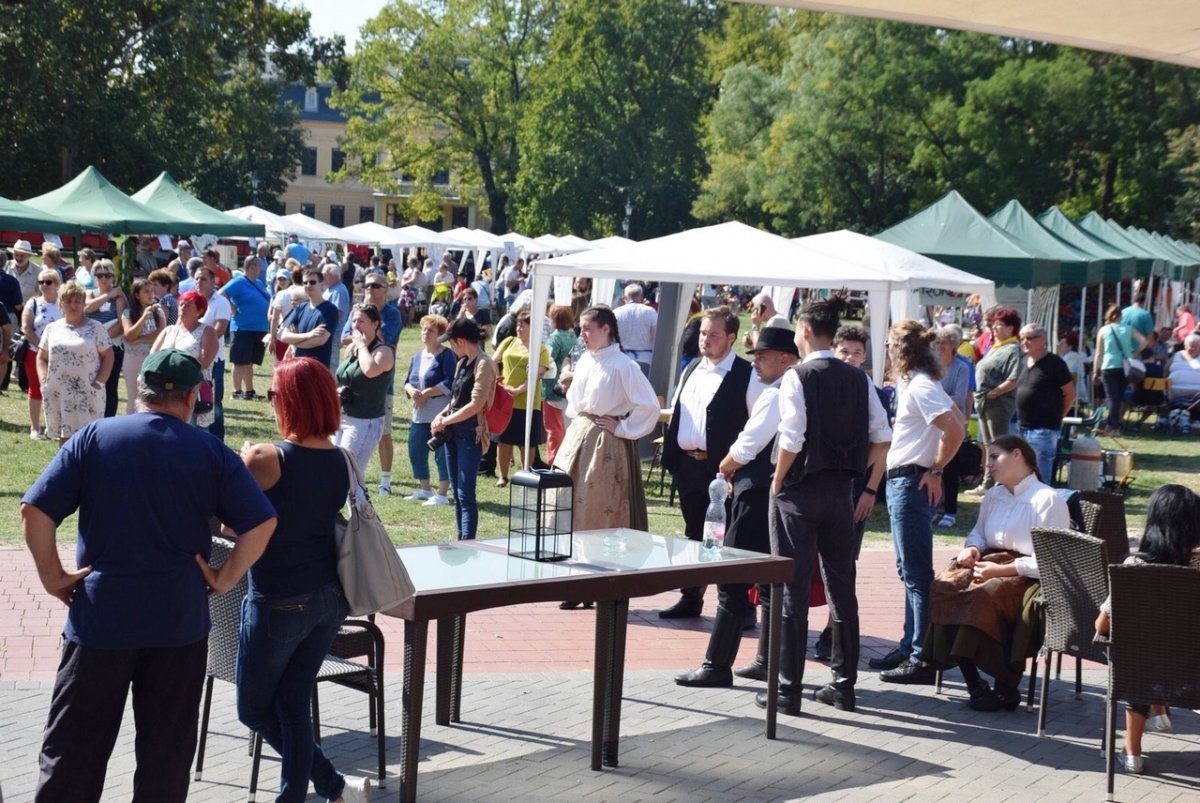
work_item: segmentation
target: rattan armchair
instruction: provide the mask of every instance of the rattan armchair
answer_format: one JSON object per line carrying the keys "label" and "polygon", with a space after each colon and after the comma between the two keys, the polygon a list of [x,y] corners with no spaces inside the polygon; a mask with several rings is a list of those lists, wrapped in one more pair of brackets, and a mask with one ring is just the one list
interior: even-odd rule
{"label": "rattan armchair", "polygon": [[1108,556],[1110,563],[1121,563],[1129,553],[1129,541],[1126,523],[1125,500],[1122,495],[1104,491],[1083,491],[1079,494],[1082,500],[1098,505],[1101,509],[1100,518],[1095,535],[1105,541],[1108,547]]}
{"label": "rattan armchair", "polygon": [[1109,569],[1112,604],[1105,739],[1106,753],[1106,801],[1114,800],[1114,768],[1117,701],[1122,700],[1192,709],[1200,708],[1200,684],[1197,673],[1200,666],[1200,634],[1195,625],[1195,612],[1200,609],[1200,571],[1189,567],[1153,565],[1112,565]]}
{"label": "rattan armchair", "polygon": [[1101,507],[1096,503],[1081,499],[1079,503],[1082,519],[1080,532],[1098,538],[1100,537],[1100,524],[1103,512]]}

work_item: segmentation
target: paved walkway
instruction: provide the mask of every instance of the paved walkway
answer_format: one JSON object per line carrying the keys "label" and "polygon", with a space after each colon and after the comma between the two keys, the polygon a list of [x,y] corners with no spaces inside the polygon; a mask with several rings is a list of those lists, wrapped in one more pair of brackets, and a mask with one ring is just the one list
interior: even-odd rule
{"label": "paved walkway", "polygon": [[[428,683],[419,780],[420,799],[453,801],[538,800],[704,801],[821,799],[830,800],[1099,800],[1105,778],[1098,744],[1103,720],[1103,670],[1086,670],[1084,700],[1074,701],[1069,680],[1053,683],[1048,737],[1036,738],[1036,713],[970,713],[957,672],[948,677],[946,693],[938,697],[932,688],[890,687],[865,670],[859,688],[859,711],[851,715],[808,703],[801,718],[781,716],[778,740],[765,740],[762,713],[752,703],[753,682],[722,690],[681,689],[670,681],[671,674],[697,665],[703,653],[711,620],[682,624],[660,622],[653,613],[672,599],[664,595],[632,602],[619,769],[589,771],[593,614],[559,611],[555,605],[522,606],[468,616],[462,725],[441,728],[433,723],[433,682]],[[61,606],[40,591],[29,560],[22,550],[0,550],[0,792],[7,803],[30,801],[63,613]],[[1146,737],[1147,776],[1118,776],[1118,800],[1197,800],[1200,794],[1200,719],[1189,712],[1175,713],[1176,735]],[[250,771],[243,728],[235,720],[232,687],[218,683],[204,780],[193,784],[190,801],[242,800]],[[865,659],[889,650],[900,629],[900,591],[890,551],[871,550],[859,562]],[[366,735],[365,698],[344,689],[321,689],[325,743],[338,766],[351,773],[374,773],[374,741]],[[110,767],[107,801],[131,798],[133,724],[128,717]],[[388,732],[398,733],[401,627],[388,619]],[[266,758],[258,798],[268,800],[277,783],[277,761]],[[810,663],[808,678],[814,684],[827,678],[827,668]],[[399,738],[389,738],[390,773],[397,770]],[[378,800],[397,800],[395,777]],[[753,654],[753,634],[748,634],[740,659]]]}

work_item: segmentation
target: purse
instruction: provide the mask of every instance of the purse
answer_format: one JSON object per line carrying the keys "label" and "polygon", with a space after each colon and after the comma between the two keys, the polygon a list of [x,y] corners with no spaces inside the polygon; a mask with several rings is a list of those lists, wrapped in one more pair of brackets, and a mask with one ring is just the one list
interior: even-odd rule
{"label": "purse", "polygon": [[488,429],[490,434],[498,435],[504,432],[512,420],[514,395],[506,389],[497,381],[491,406],[486,415]]}
{"label": "purse", "polygon": [[212,411],[214,407],[214,386],[212,380],[202,380],[199,386],[198,396],[194,406],[194,413],[198,415]]}
{"label": "purse", "polygon": [[338,558],[337,571],[351,615],[358,616],[392,609],[414,596],[415,588],[407,571],[367,495],[365,478],[348,450],[339,447],[345,459],[350,480],[348,503],[350,511],[349,520],[336,523],[335,530]]}
{"label": "purse", "polygon": [[1126,382],[1140,385],[1146,376],[1146,368],[1145,364],[1142,360],[1132,356],[1125,351],[1124,347],[1116,333],[1110,326],[1109,332],[1110,336],[1114,337],[1123,356],[1123,369],[1125,376]]}

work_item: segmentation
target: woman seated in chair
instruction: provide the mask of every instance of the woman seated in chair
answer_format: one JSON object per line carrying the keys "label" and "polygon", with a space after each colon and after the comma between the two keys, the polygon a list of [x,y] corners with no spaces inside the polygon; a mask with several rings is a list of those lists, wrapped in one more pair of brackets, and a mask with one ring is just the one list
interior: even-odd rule
{"label": "woman seated in chair", "polygon": [[[1019,686],[1026,658],[1036,646],[1032,603],[1038,592],[1038,569],[1032,546],[1031,530],[1035,527],[1069,528],[1068,506],[1056,492],[1040,480],[1034,450],[1019,436],[1003,435],[988,444],[986,462],[997,485],[988,490],[981,502],[978,520],[953,564],[934,581],[931,596],[931,624],[926,643],[926,654],[935,665],[959,666],[968,686],[970,708],[982,711],[1013,710],[1020,704]],[[981,678],[980,669],[994,678],[994,688]]]}
{"label": "woman seated in chair", "polygon": [[[1197,559],[1200,548],[1200,529],[1195,525],[1200,519],[1200,497],[1184,486],[1169,484],[1161,486],[1153,492],[1148,503],[1146,523],[1138,551],[1129,555],[1123,562],[1128,565],[1151,563],[1187,566]],[[1144,770],[1140,739],[1148,726],[1153,731],[1168,733],[1173,728],[1164,706],[1126,701],[1126,733],[1122,761],[1128,771],[1139,774]],[[1110,597],[1103,603],[1095,623],[1099,635],[1109,634],[1112,614]]]}

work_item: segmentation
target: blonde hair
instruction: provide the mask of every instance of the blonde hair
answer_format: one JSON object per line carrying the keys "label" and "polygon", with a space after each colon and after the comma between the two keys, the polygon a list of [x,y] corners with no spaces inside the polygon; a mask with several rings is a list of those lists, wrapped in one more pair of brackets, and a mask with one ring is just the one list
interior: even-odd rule
{"label": "blonde hair", "polygon": [[86,301],[87,293],[84,287],[72,280],[63,285],[59,293],[59,301],[63,302],[74,299]]}
{"label": "blonde hair", "polygon": [[44,268],[39,272],[38,277],[39,284],[42,280],[53,279],[58,287],[62,284],[61,277],[57,270],[50,268]]}

